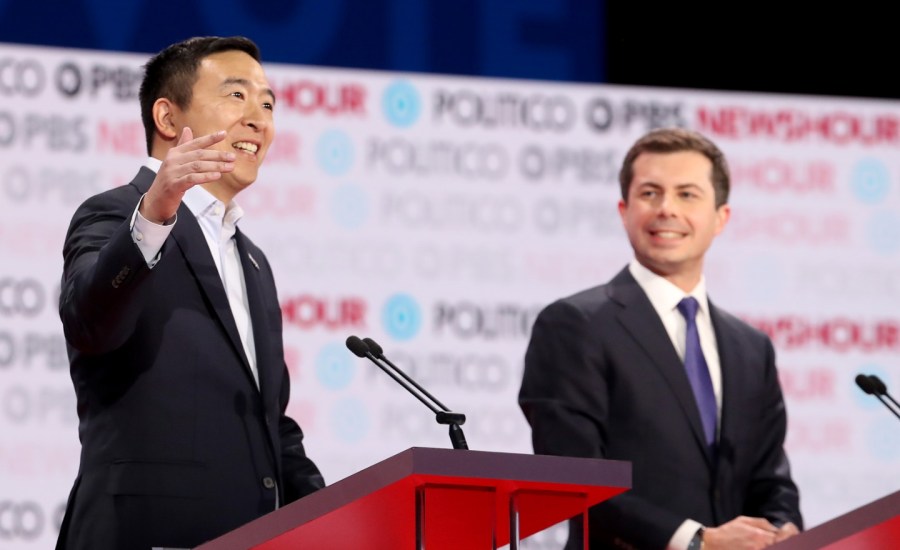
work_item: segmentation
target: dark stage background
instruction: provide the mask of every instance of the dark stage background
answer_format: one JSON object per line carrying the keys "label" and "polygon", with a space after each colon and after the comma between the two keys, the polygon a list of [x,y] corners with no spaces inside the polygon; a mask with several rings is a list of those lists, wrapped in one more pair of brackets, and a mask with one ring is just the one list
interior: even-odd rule
{"label": "dark stage background", "polygon": [[188,36],[204,34],[246,34],[259,43],[267,61],[297,64],[385,70],[655,86],[891,98],[900,97],[900,80],[894,76],[893,52],[897,50],[892,18],[884,8],[817,7],[799,12],[752,3],[726,4],[706,9],[685,4],[658,6],[642,2],[606,2],[602,0],[291,0],[183,0],[176,2],[149,0],[113,3],[102,0],[19,2],[0,0],[0,42],[149,53]]}

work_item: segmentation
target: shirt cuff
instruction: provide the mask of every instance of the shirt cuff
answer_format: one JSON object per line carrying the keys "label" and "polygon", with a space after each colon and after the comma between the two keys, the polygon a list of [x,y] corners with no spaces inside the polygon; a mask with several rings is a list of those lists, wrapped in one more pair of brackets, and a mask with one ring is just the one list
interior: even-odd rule
{"label": "shirt cuff", "polygon": [[669,542],[666,550],[686,550],[695,534],[703,526],[701,523],[687,518],[675,532]]}
{"label": "shirt cuff", "polygon": [[137,205],[133,213],[130,224],[132,239],[138,247],[149,268],[153,268],[160,259],[162,247],[172,230],[177,219],[177,215],[168,223],[161,225],[152,222],[143,217],[139,212],[144,196],[142,196]]}

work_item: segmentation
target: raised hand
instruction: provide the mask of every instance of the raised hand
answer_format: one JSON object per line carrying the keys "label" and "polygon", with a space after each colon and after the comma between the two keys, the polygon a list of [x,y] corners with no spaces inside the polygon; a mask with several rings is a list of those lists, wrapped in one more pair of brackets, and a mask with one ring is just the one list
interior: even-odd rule
{"label": "raised hand", "polygon": [[222,173],[234,171],[234,152],[216,150],[211,147],[225,138],[227,132],[221,131],[194,139],[190,128],[185,127],[175,147],[169,149],[159,171],[156,176],[141,205],[140,212],[142,216],[153,223],[162,224],[173,218],[186,191],[193,186],[217,180],[222,177]]}

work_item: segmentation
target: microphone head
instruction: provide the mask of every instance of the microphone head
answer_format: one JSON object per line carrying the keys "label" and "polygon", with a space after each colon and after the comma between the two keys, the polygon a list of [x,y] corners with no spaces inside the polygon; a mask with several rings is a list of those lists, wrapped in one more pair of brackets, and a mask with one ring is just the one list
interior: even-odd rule
{"label": "microphone head", "polygon": [[858,374],[855,378],[856,383],[860,388],[863,391],[867,394],[871,394],[875,393],[875,384],[868,375],[862,374]]}
{"label": "microphone head", "polygon": [[369,348],[364,341],[354,335],[350,335],[346,340],[346,345],[349,350],[359,357],[364,358],[369,352]]}
{"label": "microphone head", "polygon": [[872,374],[868,376],[871,383],[872,390],[879,395],[885,395],[887,392],[886,386],[884,382],[876,375]]}
{"label": "microphone head", "polygon": [[372,339],[367,337],[362,340],[368,348],[368,350],[372,352],[375,356],[380,357],[383,355],[383,350],[381,346],[376,342]]}

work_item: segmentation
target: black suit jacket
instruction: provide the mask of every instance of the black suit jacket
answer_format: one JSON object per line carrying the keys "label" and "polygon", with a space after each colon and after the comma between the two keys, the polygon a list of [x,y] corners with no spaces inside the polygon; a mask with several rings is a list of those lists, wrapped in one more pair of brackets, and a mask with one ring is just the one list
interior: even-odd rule
{"label": "black suit jacket", "polygon": [[786,429],[785,409],[775,366],[773,346],[767,336],[709,303],[720,356],[723,394],[718,457],[711,456],[706,449],[700,416],[683,366],[662,323],[644,292],[626,268],[607,284],[589,289],[549,305],[537,317],[527,352],[519,402],[531,426],[535,453],[628,460],[633,464],[633,489],[590,510],[591,548],[664,548],[686,517],[712,527],[741,515],[762,516],[779,525],[790,520],[802,528],[797,489],[791,478],[783,446]]}
{"label": "black suit jacket", "polygon": [[195,546],[275,509],[277,492],[282,505],[324,486],[320,473],[305,454],[300,427],[285,414],[291,388],[283,355],[281,313],[271,270],[264,254],[239,230],[235,236],[244,273],[256,348],[259,389],[253,379],[219,275],[195,215],[182,203],[176,223],[153,270],[149,269],[131,236],[130,219],[138,201],[154,180],[154,172],[143,167],[131,183],[95,196],[78,207],[65,240],[60,307],[77,401],[82,452],[78,476],[69,499],[58,548],[112,549]]}

